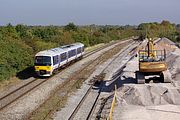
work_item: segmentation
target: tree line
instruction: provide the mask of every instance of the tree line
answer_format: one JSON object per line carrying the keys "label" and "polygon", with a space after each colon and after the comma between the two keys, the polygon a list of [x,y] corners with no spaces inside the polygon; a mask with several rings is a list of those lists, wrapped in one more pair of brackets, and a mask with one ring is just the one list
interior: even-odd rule
{"label": "tree line", "polygon": [[10,23],[4,26],[0,26],[0,48],[1,46],[0,53],[1,58],[0,61],[0,80],[4,80],[8,79],[13,76],[14,76],[19,72],[27,68],[28,67],[33,66],[34,59],[34,55],[39,51],[48,49],[76,42],[80,42],[84,43],[86,47],[95,45],[101,43],[107,43],[113,40],[118,40],[126,38],[133,36],[139,36],[140,38],[151,37],[167,37],[175,41],[180,41],[180,25],[173,24],[168,21],[163,21],[160,23],[143,23],[137,26],[132,26],[128,25],[124,26],[114,25],[103,25],[105,26],[96,25],[78,26],[73,23],[69,23],[68,25],[64,26],[29,26],[21,24],[14,26],[10,24]]}

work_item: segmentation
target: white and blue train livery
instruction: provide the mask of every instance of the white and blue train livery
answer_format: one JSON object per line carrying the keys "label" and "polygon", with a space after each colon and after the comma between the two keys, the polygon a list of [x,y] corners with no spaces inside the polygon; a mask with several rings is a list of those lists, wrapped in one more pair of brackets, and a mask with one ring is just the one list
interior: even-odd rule
{"label": "white and blue train livery", "polygon": [[84,51],[84,44],[80,43],[75,43],[73,44],[67,45],[55,48],[48,50],[41,51],[36,54],[35,57],[35,69],[36,73],[40,76],[51,76],[55,70],[61,67],[62,66],[66,65],[66,64],[83,57]]}

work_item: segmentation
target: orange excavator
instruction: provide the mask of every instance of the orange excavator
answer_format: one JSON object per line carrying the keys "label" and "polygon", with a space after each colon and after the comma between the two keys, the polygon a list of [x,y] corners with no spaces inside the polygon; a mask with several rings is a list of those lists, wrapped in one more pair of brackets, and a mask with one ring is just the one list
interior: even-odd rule
{"label": "orange excavator", "polygon": [[166,54],[166,50],[156,50],[154,47],[154,45],[153,40],[149,39],[147,44],[145,48],[145,50],[139,50],[138,55],[139,53],[139,71],[136,72],[136,77],[138,85],[139,84],[144,84],[145,82],[145,76],[151,76],[156,75],[154,76],[159,76],[159,81],[162,82],[171,82],[170,79],[170,75],[168,71],[167,71]]}

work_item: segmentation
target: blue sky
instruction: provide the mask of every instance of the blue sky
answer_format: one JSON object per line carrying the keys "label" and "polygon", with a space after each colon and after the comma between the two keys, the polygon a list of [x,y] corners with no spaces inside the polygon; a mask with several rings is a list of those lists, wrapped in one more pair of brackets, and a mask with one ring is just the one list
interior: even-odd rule
{"label": "blue sky", "polygon": [[73,22],[78,25],[95,24],[99,24],[103,25],[108,24],[116,25],[121,25],[132,24],[130,25],[138,24],[144,22],[159,22],[163,20],[168,20],[174,23],[180,23],[180,0],[0,0],[0,25],[4,25],[8,23],[17,24],[21,23],[31,25],[65,25],[69,23],[69,22]]}

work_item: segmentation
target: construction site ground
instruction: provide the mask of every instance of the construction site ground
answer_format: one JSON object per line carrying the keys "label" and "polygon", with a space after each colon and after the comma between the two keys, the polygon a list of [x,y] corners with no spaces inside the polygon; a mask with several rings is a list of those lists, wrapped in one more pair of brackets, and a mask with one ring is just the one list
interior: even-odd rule
{"label": "construction site ground", "polygon": [[[159,49],[164,49],[164,47],[167,51],[167,58],[166,60],[168,65],[168,69],[171,75],[171,78],[172,82],[170,83],[159,83],[157,80],[157,83],[154,83],[156,78],[152,78],[150,77],[145,79],[148,79],[148,83],[142,84],[136,84],[135,72],[138,71],[138,57],[135,57],[127,63],[125,68],[123,70],[121,77],[116,81],[114,85],[116,84],[118,88],[117,91],[117,100],[113,114],[113,120],[179,120],[180,118],[180,49],[173,44],[174,43],[165,38],[163,38],[163,40],[159,42],[154,46]],[[106,118],[108,117],[110,109],[114,94],[114,90],[112,92],[107,94],[107,92],[105,92],[101,94],[101,98],[105,99],[108,98],[101,113],[101,119]]]}
{"label": "construction site ground", "polygon": [[[91,119],[95,120],[98,119],[105,120],[109,118],[110,110],[112,103],[114,95],[114,90],[115,84],[117,87],[117,97],[115,107],[112,118],[114,120],[179,120],[180,116],[180,83],[180,48],[176,47],[174,43],[166,38],[161,38],[163,39],[156,40],[155,49],[161,50],[166,49],[167,57],[166,61],[168,65],[168,71],[170,72],[170,76],[172,81],[171,83],[160,83],[158,76],[156,77],[146,77],[146,84],[137,84],[136,76],[135,74],[138,70],[138,56],[136,56],[137,51],[143,47],[148,42],[143,41],[137,48],[130,52],[126,51],[116,55],[111,59],[109,61],[114,61],[109,64],[108,61],[103,64],[101,66],[97,66],[97,68],[92,75],[100,73],[101,69],[104,69],[102,73],[105,73],[104,80],[104,84],[99,97],[96,108]],[[87,83],[86,81],[76,94],[75,92],[74,96],[71,96],[66,106],[54,115],[54,119],[67,119],[69,113],[73,110],[73,106],[76,106],[78,99],[80,99],[85,92],[87,88]],[[87,107],[92,104],[93,97],[89,97],[84,103],[84,108],[79,110],[75,119],[82,119],[82,120],[86,118],[87,112],[91,107]],[[95,92],[91,92],[91,94],[95,94]],[[130,48],[133,48],[132,44]]]}

